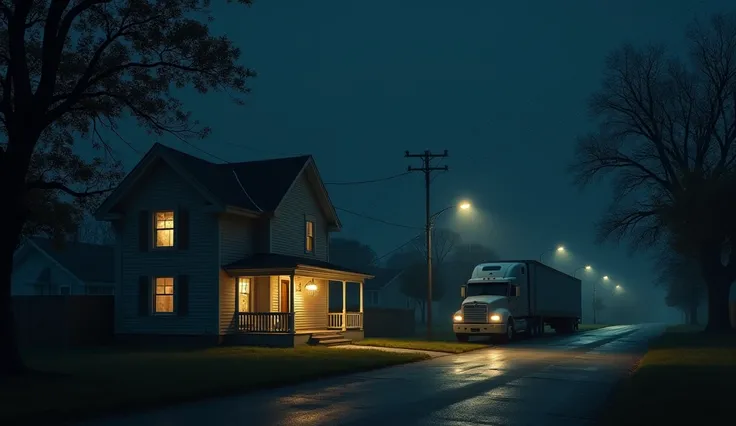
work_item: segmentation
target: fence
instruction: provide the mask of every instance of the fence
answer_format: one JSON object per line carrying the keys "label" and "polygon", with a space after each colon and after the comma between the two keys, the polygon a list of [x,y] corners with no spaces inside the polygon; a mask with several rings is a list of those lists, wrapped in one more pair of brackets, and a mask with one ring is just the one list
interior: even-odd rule
{"label": "fence", "polygon": [[371,307],[365,308],[363,321],[365,337],[409,337],[415,335],[415,324],[414,311],[410,309],[377,308]]}
{"label": "fence", "polygon": [[13,296],[13,307],[20,344],[24,347],[69,347],[102,344],[108,343],[112,340],[114,332],[114,296]]}

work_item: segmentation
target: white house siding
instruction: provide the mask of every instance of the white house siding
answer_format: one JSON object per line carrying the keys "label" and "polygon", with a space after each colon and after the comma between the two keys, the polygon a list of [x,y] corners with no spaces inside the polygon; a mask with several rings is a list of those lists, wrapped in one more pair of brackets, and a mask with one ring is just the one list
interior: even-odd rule
{"label": "white house siding", "polygon": [[[218,306],[219,259],[218,252],[218,219],[213,213],[206,211],[208,206],[202,195],[164,162],[158,162],[130,191],[129,195],[116,210],[124,213],[121,234],[121,256],[122,268],[121,291],[116,296],[121,313],[116,333],[127,334],[217,335],[219,329]],[[139,250],[138,216],[141,209],[152,213],[159,210],[176,210],[183,207],[189,211],[189,246],[187,250],[171,249],[153,249],[143,252]],[[138,308],[139,277],[171,276],[176,277],[183,274],[189,277],[188,313],[184,316],[168,315],[139,315]]]}
{"label": "white house siding", "polygon": [[[313,256],[318,260],[328,261],[328,234],[325,215],[320,207],[313,189],[307,178],[306,170],[296,181],[284,198],[271,221],[271,252],[280,254],[298,256]],[[315,249],[313,254],[305,254],[305,219],[308,216],[315,219]]]}
{"label": "white house siding", "polygon": [[[280,312],[279,295],[279,288],[280,276],[270,276],[270,298],[271,312]],[[288,277],[284,278],[288,280]]]}
{"label": "white house siding", "polygon": [[[71,294],[76,295],[85,294],[84,285],[64,270],[58,267],[58,265],[36,249],[31,247],[24,247],[20,250],[27,250],[14,266],[11,281],[11,295],[37,295],[35,285],[40,284],[44,285],[49,284],[49,293],[46,294],[58,295],[60,286],[69,286]],[[45,268],[49,268],[50,272],[50,279],[48,283],[37,281],[38,276]]]}
{"label": "white house siding", "polygon": [[[295,297],[294,301],[296,314],[295,319],[295,327],[296,331],[305,330],[326,329],[328,325],[328,280],[323,280],[315,279],[314,282],[317,286],[317,290],[312,292],[305,290],[306,284],[313,280],[309,277],[295,276],[296,286]],[[301,286],[301,291],[298,290]]]}
{"label": "white house siding", "polygon": [[219,276],[219,330],[220,334],[229,334],[237,331],[237,319],[235,314],[236,310],[236,285],[235,278],[230,276],[224,271],[220,269]]}
{"label": "white house siding", "polygon": [[[241,259],[254,252],[255,225],[252,219],[236,215],[227,214],[219,216],[219,265],[223,266]],[[224,335],[236,331],[237,322],[233,322],[237,308],[236,301],[236,290],[235,279],[220,269],[219,278],[219,332]]]}

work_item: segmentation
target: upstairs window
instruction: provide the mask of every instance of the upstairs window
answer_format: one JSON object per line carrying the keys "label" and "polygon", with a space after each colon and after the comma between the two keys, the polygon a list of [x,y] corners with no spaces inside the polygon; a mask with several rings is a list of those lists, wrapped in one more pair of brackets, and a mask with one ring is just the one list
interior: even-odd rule
{"label": "upstairs window", "polygon": [[154,213],[155,239],[155,247],[159,248],[174,247],[174,211],[160,211]]}
{"label": "upstairs window", "polygon": [[314,221],[310,220],[305,220],[305,249],[306,253],[314,253],[314,244],[315,240],[314,235]]}

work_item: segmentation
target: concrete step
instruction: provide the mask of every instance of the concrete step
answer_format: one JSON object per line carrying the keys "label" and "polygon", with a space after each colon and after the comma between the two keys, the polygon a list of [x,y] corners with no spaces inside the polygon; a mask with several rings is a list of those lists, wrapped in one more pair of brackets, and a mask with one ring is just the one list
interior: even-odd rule
{"label": "concrete step", "polygon": [[335,332],[333,333],[328,333],[312,334],[310,338],[312,339],[310,340],[321,340],[338,338],[342,338],[343,336],[342,334]]}
{"label": "concrete step", "polygon": [[320,346],[330,346],[347,345],[352,343],[352,341],[353,340],[340,337],[339,338],[325,339],[318,341],[320,342],[315,343]]}

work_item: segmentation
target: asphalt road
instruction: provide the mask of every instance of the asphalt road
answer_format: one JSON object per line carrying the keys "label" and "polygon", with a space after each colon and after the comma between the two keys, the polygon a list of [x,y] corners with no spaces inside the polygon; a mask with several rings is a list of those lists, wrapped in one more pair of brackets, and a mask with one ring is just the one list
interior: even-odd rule
{"label": "asphalt road", "polygon": [[428,361],[304,384],[260,393],[201,402],[118,418],[84,423],[91,426],[248,425],[259,426],[282,425],[296,426],[339,425],[436,425],[459,426],[484,425],[574,426],[594,424],[595,413],[608,396],[612,387],[645,351],[648,339],[662,332],[662,325],[618,326],[561,337],[557,336],[521,341],[459,355],[441,357]]}

